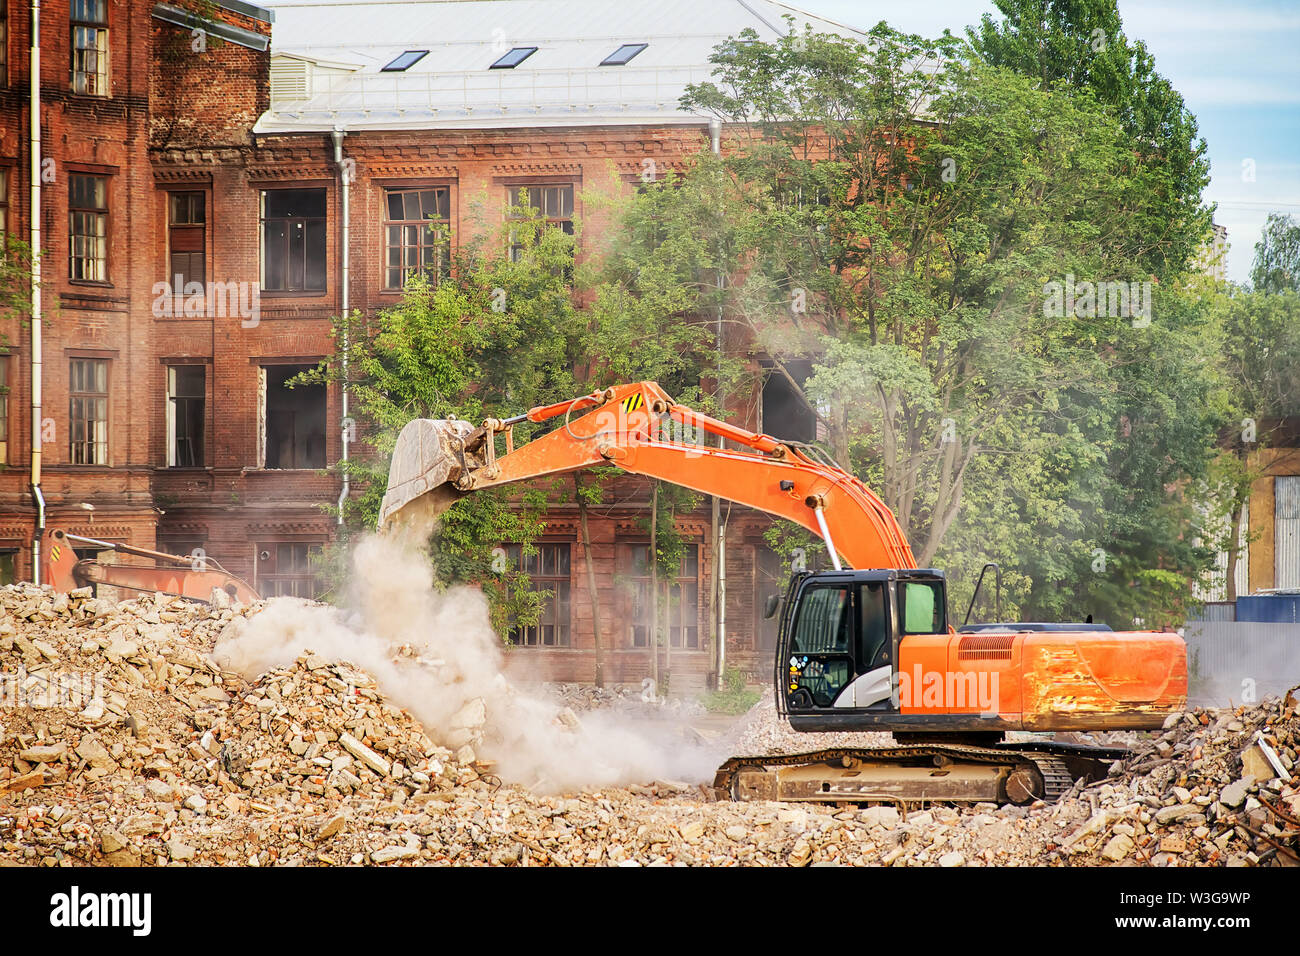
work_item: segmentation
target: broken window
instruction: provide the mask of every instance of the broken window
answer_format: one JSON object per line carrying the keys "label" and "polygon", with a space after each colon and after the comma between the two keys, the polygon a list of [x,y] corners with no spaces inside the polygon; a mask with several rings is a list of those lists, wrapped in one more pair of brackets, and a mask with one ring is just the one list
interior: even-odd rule
{"label": "broken window", "polygon": [[385,289],[402,289],[410,275],[421,272],[433,285],[448,271],[450,246],[450,190],[446,187],[404,190],[394,189],[386,191],[386,216],[384,225],[386,242]]}
{"label": "broken window", "polygon": [[108,361],[93,359],[73,359],[70,363],[69,393],[70,399],[69,427],[70,437],[69,463],[73,464],[108,465],[108,421],[107,417],[108,387],[107,383]]}
{"label": "broken window", "polygon": [[287,383],[295,376],[313,369],[308,365],[276,365],[263,367],[264,384],[264,467],[270,469],[324,469],[326,462],[326,389],[324,384],[298,384],[290,388]]}
{"label": "broken window", "polygon": [[261,195],[262,210],[261,215],[263,255],[261,286],[265,292],[323,292],[326,287],[326,189],[279,189],[263,191]]}
{"label": "broken window", "polygon": [[512,625],[508,631],[508,637],[512,644],[522,646],[547,646],[570,647],[570,586],[571,552],[569,543],[543,543],[536,545],[536,554],[524,554],[521,545],[507,545],[506,550],[513,567],[529,576],[534,591],[548,591],[536,626]]}
{"label": "broken window", "polygon": [[108,67],[108,39],[107,0],[71,0],[70,14],[71,26],[72,74],[71,85],[74,93],[101,96],[109,96]]}
{"label": "broken window", "polygon": [[[663,605],[660,626],[661,632],[667,634],[669,643],[673,648],[699,649],[699,565],[697,545],[687,544],[681,557],[676,576],[667,579],[667,604]],[[651,628],[651,586],[650,545],[628,545],[632,604],[630,618],[630,637],[632,647],[648,647]],[[664,587],[665,575],[661,572],[659,576],[660,586]]]}
{"label": "broken window", "polygon": [[[534,215],[544,218],[547,225],[558,228],[571,237],[574,233],[574,186],[566,185],[507,186],[507,206],[512,218],[523,218],[526,210],[532,210]],[[526,248],[523,238],[511,230],[509,255],[515,263],[521,259]]]}
{"label": "broken window", "polygon": [[316,571],[323,553],[322,544],[307,542],[278,542],[259,545],[258,558],[257,589],[264,597],[291,596],[310,600],[315,598],[317,593],[317,578]]}
{"label": "broken window", "polygon": [[168,394],[167,417],[169,467],[201,467],[204,463],[204,421],[206,368],[201,365],[168,366]]}
{"label": "broken window", "polygon": [[763,363],[764,371],[761,411],[761,431],[782,441],[811,442],[817,439],[817,417],[802,395],[802,386],[811,375],[811,363],[807,361],[787,361],[782,364],[797,385],[792,383],[773,363]]}
{"label": "broken window", "polygon": [[107,282],[108,223],[107,177],[73,174],[69,178],[70,279],[77,280]]}
{"label": "broken window", "polygon": [[205,192],[172,192],[168,196],[169,218],[169,261],[170,271],[166,280],[172,284],[172,295],[186,294],[186,286],[190,283],[198,283],[201,287],[205,281]]}

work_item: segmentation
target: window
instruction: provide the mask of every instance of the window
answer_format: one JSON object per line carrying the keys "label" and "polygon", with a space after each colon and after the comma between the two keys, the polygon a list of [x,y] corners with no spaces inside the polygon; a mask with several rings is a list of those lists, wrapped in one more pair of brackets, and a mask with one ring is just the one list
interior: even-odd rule
{"label": "window", "polygon": [[108,461],[108,361],[95,359],[72,359],[70,363],[69,392],[70,396],[70,442],[69,463],[77,465],[106,465]]}
{"label": "window", "polygon": [[[9,168],[0,167],[0,245],[7,245],[9,201]],[[0,28],[0,44],[3,43],[3,30]],[[0,80],[4,76],[2,67],[0,69]]]}
{"label": "window", "polygon": [[316,569],[322,554],[322,545],[315,543],[274,543],[259,546],[257,585],[259,591],[264,597],[291,596],[310,600],[315,598],[317,592]]}
{"label": "window", "polygon": [[381,72],[394,72],[405,71],[418,62],[430,51],[427,50],[408,50],[397,57],[381,68]]}
{"label": "window", "polygon": [[[668,601],[660,621],[661,628],[667,634],[670,647],[694,650],[699,648],[699,575],[698,546],[687,545],[681,558],[676,576],[668,581]],[[632,647],[648,647],[651,621],[650,588],[650,545],[629,545],[632,583],[631,641]]]}
{"label": "window", "polygon": [[[512,210],[519,209],[530,209],[545,219],[547,224],[560,228],[566,235],[573,235],[574,189],[573,185],[539,185],[537,186],[507,187],[507,208]],[[522,239],[512,231],[510,238],[510,255],[512,261],[519,261],[526,249]],[[512,218],[524,218],[520,212],[511,212]]]}
{"label": "window", "polygon": [[17,564],[18,550],[13,548],[0,549],[0,586],[17,583]]}
{"label": "window", "polygon": [[434,283],[449,270],[450,225],[449,210],[450,190],[445,187],[406,190],[393,189],[386,192],[386,217],[384,226],[386,241],[385,289],[399,289],[404,287],[407,277],[414,273],[423,273]]}
{"label": "window", "polygon": [[108,220],[107,193],[107,178],[100,176],[73,174],[69,176],[69,194],[70,278],[75,280],[107,282]]}
{"label": "window", "polygon": [[489,69],[513,69],[537,51],[536,45],[529,47],[515,47],[501,57],[491,65]]}
{"label": "window", "polygon": [[601,62],[600,66],[619,66],[624,65],[634,58],[649,45],[645,43],[635,43],[623,45]]}
{"label": "window", "polygon": [[326,461],[326,389],[323,384],[299,385],[290,388],[286,383],[295,376],[312,369],[310,365],[279,365],[264,367],[264,467],[270,469],[305,469],[324,468]]}
{"label": "window", "polygon": [[0,355],[0,466],[9,463],[8,451],[9,435],[8,431],[9,417],[10,373],[10,365],[11,359],[9,355]]}
{"label": "window", "polygon": [[168,467],[201,467],[204,463],[204,421],[206,368],[201,365],[168,366],[168,403],[166,413],[168,436]]}
{"label": "window", "polygon": [[570,570],[571,552],[569,543],[543,543],[537,545],[535,555],[524,554],[521,545],[508,545],[506,550],[514,568],[527,574],[531,579],[533,590],[549,592],[542,607],[537,626],[510,626],[507,637],[516,646],[570,647]]}
{"label": "window", "polygon": [[[801,393],[780,370],[771,363],[763,362],[765,376],[762,389],[761,428],[764,433],[784,441],[811,442],[817,439],[818,433],[816,416],[803,397]],[[811,375],[811,362],[799,360],[783,362],[787,371],[801,387]]]}
{"label": "window", "polygon": [[7,0],[0,0],[0,84],[8,85],[7,66],[7,45],[8,41],[7,20]]}
{"label": "window", "polygon": [[263,255],[261,289],[267,292],[324,292],[326,284],[326,191],[322,189],[264,190],[261,195],[261,214]]}
{"label": "window", "polygon": [[204,284],[206,268],[205,243],[205,192],[172,192],[168,198],[168,215],[169,273],[166,280],[172,284],[172,295],[184,295],[188,283]]}
{"label": "window", "polygon": [[944,598],[944,590],[939,582],[917,581],[907,581],[900,585],[900,612],[903,622],[903,634],[942,634],[946,629]]}
{"label": "window", "polygon": [[74,93],[99,96],[109,96],[108,60],[107,0],[71,0],[72,89]]}

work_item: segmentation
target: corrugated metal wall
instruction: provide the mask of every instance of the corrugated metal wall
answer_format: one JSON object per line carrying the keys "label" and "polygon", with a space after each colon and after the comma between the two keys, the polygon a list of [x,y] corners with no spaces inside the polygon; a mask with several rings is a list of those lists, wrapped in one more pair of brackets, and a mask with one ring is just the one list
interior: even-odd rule
{"label": "corrugated metal wall", "polygon": [[1300,476],[1283,476],[1275,478],[1275,588],[1300,588]]}
{"label": "corrugated metal wall", "polygon": [[1189,622],[1183,632],[1188,649],[1189,695],[1192,704],[1242,704],[1252,694],[1257,701],[1267,694],[1281,694],[1300,683],[1300,624],[1213,622]]}

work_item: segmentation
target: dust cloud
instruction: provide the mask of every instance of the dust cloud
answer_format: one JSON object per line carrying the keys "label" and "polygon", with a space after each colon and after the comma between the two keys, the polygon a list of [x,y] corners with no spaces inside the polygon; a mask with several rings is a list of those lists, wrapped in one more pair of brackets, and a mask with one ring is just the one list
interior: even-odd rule
{"label": "dust cloud", "polygon": [[645,719],[609,711],[588,711],[575,722],[555,701],[510,684],[503,674],[502,643],[490,626],[486,598],[468,586],[436,591],[431,566],[417,542],[428,537],[409,533],[402,536],[367,536],[353,548],[349,592],[342,609],[291,598],[272,598],[260,612],[246,619],[237,618],[218,641],[213,655],[223,665],[252,678],[274,667],[286,666],[305,651],[362,668],[375,678],[385,695],[416,717],[434,740],[454,749],[468,741],[478,756],[497,762],[494,771],[502,780],[549,791],[671,780],[693,783],[709,782],[726,752],[684,735],[684,726],[671,720]]}

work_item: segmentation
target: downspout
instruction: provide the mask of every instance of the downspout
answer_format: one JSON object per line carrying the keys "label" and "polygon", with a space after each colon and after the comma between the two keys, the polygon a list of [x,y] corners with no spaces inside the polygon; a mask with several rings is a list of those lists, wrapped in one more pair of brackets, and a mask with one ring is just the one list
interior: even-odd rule
{"label": "downspout", "polygon": [[[716,659],[716,685],[721,690],[726,660],[726,580],[725,525],[721,522],[720,499],[713,495],[711,505],[711,526],[714,542],[714,606],[717,638]],[[725,417],[725,394],[722,387],[723,309],[721,294],[726,282],[720,268],[717,277],[719,296],[716,319],[715,342],[718,366],[716,391],[719,417]],[[709,119],[709,130],[711,150],[715,157],[720,157],[722,123],[715,117]],[[725,448],[725,440],[718,435],[718,448]]]}
{"label": "downspout", "polygon": [[349,196],[350,174],[344,164],[342,146],[345,133],[340,126],[331,131],[334,147],[334,159],[339,171],[341,195],[341,303],[342,325],[342,376],[341,403],[342,409],[341,430],[342,446],[341,463],[343,470],[341,491],[338,501],[338,525],[343,526],[343,509],[350,492],[350,478],[348,469],[350,438],[348,376],[349,362],[349,251],[350,207]]}
{"label": "downspout", "polygon": [[41,488],[42,354],[41,251],[41,161],[40,28],[40,0],[33,0],[31,20],[30,76],[30,132],[31,190],[29,215],[31,256],[31,455],[30,478],[31,491],[37,510],[37,523],[33,543],[33,582],[39,585],[41,581],[41,541],[45,528],[46,512],[45,501]]}

